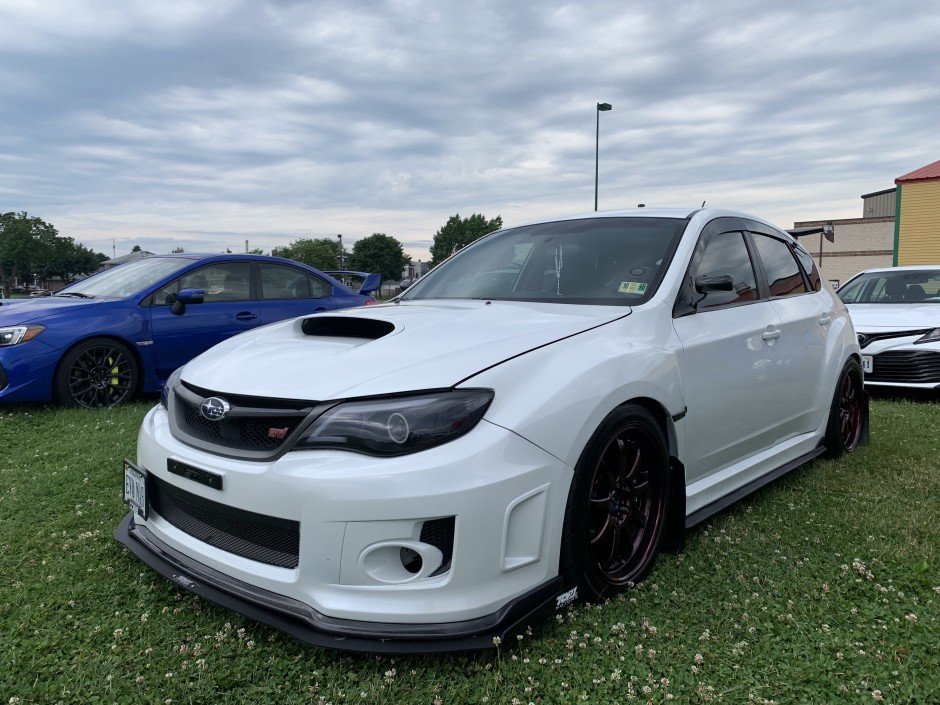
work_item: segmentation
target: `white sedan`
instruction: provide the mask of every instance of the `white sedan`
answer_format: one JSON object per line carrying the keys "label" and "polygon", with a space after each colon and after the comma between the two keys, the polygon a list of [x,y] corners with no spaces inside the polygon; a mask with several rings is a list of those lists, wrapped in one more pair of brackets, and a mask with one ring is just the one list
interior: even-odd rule
{"label": "white sedan", "polygon": [[940,265],[870,269],[859,273],[840,288],[838,294],[849,310],[859,338],[865,375],[865,384],[874,387],[901,387],[933,390],[940,388]]}
{"label": "white sedan", "polygon": [[643,209],[555,219],[491,233],[452,256],[388,304],[279,322],[229,339],[176,372],[140,430],[136,459],[124,463],[125,497],[131,508],[115,535],[139,558],[184,588],[310,642],[344,650],[433,652],[487,647],[520,633],[540,617],[580,600],[600,601],[645,578],[660,550],[681,550],[685,530],[771,480],[819,456],[837,457],[867,438],[867,412],[859,347],[849,316],[802,246],[785,232],[755,217],[732,211]]}

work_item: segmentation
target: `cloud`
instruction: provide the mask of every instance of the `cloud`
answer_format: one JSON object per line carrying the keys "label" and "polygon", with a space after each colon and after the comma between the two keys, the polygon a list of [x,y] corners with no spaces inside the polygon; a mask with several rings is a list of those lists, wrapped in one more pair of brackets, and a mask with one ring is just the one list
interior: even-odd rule
{"label": "cloud", "polygon": [[[425,258],[433,234],[453,213],[501,215],[506,225],[593,208],[595,132],[599,126],[599,199],[601,208],[708,204],[743,208],[787,226],[798,220],[861,216],[860,194],[891,187],[895,177],[939,158],[940,93],[934,71],[940,60],[940,7],[928,0],[906,2],[903,14],[890,3],[727,1],[693,5],[676,1],[517,4],[478,0],[456,5],[420,0],[386,0],[346,5],[268,0],[114,3],[97,0],[40,2],[0,1],[0,208],[36,214],[91,248],[120,254],[136,243],[151,251],[242,249],[245,241],[268,250],[298,237],[342,233],[347,244],[378,231],[401,239],[412,256]],[[614,106],[598,118],[594,105],[602,100]]]}

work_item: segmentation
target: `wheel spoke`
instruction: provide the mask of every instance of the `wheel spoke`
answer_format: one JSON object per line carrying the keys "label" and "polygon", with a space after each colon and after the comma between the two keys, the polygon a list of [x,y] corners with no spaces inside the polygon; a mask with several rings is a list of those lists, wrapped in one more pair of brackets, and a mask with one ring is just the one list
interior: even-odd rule
{"label": "wheel spoke", "polygon": [[112,406],[125,400],[133,392],[135,376],[134,365],[124,351],[111,346],[94,346],[80,353],[72,362],[68,372],[67,381],[70,396],[78,405],[91,408]]}
{"label": "wheel spoke", "polygon": [[606,446],[597,457],[586,505],[587,536],[592,563],[608,583],[619,586],[629,582],[647,568],[655,552],[665,515],[665,491],[663,483],[662,451],[648,427],[628,423],[610,438]]}

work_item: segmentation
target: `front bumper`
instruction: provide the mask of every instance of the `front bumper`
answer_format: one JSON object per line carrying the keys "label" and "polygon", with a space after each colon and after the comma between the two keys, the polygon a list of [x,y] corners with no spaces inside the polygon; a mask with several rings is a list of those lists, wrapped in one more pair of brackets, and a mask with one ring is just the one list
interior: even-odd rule
{"label": "front bumper", "polygon": [[[297,451],[265,463],[217,456],[182,444],[170,434],[165,411],[158,406],[145,417],[138,440],[138,465],[146,471],[156,502],[146,519],[130,514],[118,529],[115,537],[143,561],[182,587],[311,643],[345,650],[431,652],[484,648],[541,618],[564,590],[558,574],[560,539],[571,469],[561,461],[513,433],[484,421],[464,437],[431,450],[395,458],[376,458],[340,451]],[[222,478],[210,485],[179,471],[179,463]],[[427,537],[428,526],[445,527],[443,532]]]}
{"label": "front bumper", "polygon": [[146,564],[181,587],[203,598],[291,635],[301,641],[322,647],[353,652],[384,653],[438,653],[492,648],[518,634],[524,633],[529,625],[537,623],[554,611],[558,595],[562,592],[562,580],[558,576],[509,602],[497,612],[480,618],[458,622],[423,624],[365,622],[327,617],[301,602],[272,593],[232,578],[189,559],[165,545],[143,526],[136,525],[134,512],[129,512],[115,531],[115,538]]}
{"label": "front bumper", "polygon": [[51,399],[53,378],[56,366],[61,356],[61,351],[53,349],[36,339],[16,346],[0,348],[0,402],[24,402],[47,401]]}
{"label": "front bumper", "polygon": [[931,390],[940,388],[940,343],[927,343],[915,344],[914,341],[920,338],[919,334],[915,336],[874,341],[860,351],[864,358],[870,356],[872,369],[865,373],[865,385],[871,387],[894,387]]}

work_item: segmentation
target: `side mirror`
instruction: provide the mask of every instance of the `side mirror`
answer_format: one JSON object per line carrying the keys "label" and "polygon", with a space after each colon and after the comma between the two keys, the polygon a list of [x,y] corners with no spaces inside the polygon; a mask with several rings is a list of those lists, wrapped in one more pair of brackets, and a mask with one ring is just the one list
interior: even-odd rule
{"label": "side mirror", "polygon": [[204,289],[188,288],[183,288],[176,295],[171,307],[171,312],[176,315],[182,315],[185,311],[186,304],[199,304],[204,303],[205,293]]}
{"label": "side mirror", "polygon": [[373,294],[381,289],[382,275],[378,273],[372,273],[365,278],[358,292],[359,293],[365,295]]}
{"label": "side mirror", "polygon": [[726,274],[722,275],[700,276],[695,279],[695,288],[698,293],[703,294],[734,291],[734,284],[732,275]]}

